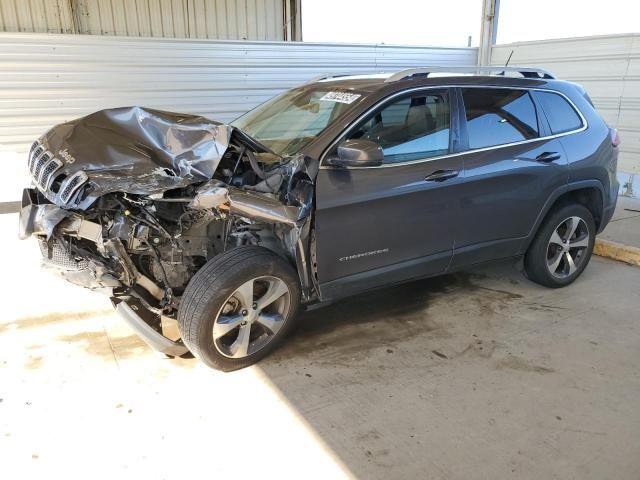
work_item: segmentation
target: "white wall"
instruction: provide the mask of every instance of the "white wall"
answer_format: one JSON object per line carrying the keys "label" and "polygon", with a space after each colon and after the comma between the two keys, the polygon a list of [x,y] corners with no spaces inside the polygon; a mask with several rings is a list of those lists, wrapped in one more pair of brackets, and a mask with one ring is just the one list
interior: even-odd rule
{"label": "white wall", "polygon": [[640,34],[626,34],[516,43],[494,46],[492,54],[492,65],[503,65],[512,51],[511,65],[542,67],[548,69],[562,79],[577,82],[585,87],[597,108],[610,126],[619,129],[622,141],[618,169],[623,184],[631,184],[623,192],[640,196]]}

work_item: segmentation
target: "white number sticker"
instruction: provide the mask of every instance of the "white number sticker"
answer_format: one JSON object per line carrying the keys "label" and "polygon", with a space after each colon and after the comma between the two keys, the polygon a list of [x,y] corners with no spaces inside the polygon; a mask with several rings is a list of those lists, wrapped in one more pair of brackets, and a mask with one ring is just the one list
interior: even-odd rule
{"label": "white number sticker", "polygon": [[332,92],[327,93],[318,100],[323,101],[329,101],[342,103],[349,104],[353,103],[353,102],[362,96],[359,94],[344,92]]}

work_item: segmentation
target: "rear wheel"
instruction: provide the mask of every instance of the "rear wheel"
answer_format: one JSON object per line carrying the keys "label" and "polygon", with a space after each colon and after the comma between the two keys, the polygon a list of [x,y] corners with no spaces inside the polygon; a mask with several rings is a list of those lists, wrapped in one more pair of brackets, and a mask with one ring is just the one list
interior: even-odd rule
{"label": "rear wheel", "polygon": [[297,274],[286,261],[271,251],[261,247],[240,247],[221,254],[211,260],[192,278],[183,295],[178,312],[178,323],[183,340],[192,352],[210,367],[225,371],[235,370],[253,364],[274,350],[288,331],[299,304],[300,288]]}
{"label": "rear wheel", "polygon": [[525,257],[525,268],[528,278],[539,284],[554,288],[563,287],[573,282],[585,269],[591,257],[595,240],[595,223],[591,212],[584,206],[577,204],[563,206],[551,212],[540,228]]}

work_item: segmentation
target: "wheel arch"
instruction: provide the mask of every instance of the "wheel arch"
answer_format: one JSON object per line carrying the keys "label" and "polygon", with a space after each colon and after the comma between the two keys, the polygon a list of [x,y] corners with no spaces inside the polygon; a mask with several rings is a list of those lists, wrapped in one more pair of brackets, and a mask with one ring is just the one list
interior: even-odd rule
{"label": "wheel arch", "polygon": [[590,210],[594,218],[596,225],[596,232],[600,232],[600,226],[603,220],[605,192],[602,183],[598,180],[586,180],[565,185],[557,190],[550,197],[538,216],[534,225],[524,243],[521,253],[526,252],[537,233],[545,218],[556,208],[563,205],[571,203],[577,203],[583,205]]}

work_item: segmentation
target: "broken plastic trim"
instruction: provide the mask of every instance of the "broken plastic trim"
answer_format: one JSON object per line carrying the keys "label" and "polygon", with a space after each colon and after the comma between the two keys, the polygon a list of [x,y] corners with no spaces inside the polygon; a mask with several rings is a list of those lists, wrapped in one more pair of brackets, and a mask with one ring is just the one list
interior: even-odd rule
{"label": "broken plastic trim", "polygon": [[126,322],[143,340],[150,347],[167,355],[177,357],[185,354],[188,350],[182,341],[174,341],[164,336],[163,334],[152,327],[153,324],[160,324],[159,317],[146,309],[136,297],[120,298],[112,297],[111,300],[117,312]]}

